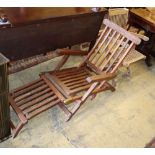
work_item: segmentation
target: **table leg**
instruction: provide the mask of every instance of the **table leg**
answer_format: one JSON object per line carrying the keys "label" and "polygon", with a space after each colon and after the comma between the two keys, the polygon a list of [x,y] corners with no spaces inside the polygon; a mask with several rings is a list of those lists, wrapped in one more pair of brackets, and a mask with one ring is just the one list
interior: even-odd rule
{"label": "table leg", "polygon": [[147,32],[147,36],[149,37],[149,41],[148,42],[144,42],[144,52],[146,56],[146,57],[145,61],[147,66],[149,67],[152,66],[151,59],[152,52],[153,46],[153,34],[149,32]]}

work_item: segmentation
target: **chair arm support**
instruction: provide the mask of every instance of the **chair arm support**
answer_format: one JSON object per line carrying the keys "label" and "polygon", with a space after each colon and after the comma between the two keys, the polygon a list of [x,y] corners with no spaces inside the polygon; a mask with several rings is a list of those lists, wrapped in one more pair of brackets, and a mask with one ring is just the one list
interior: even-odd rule
{"label": "chair arm support", "polygon": [[105,74],[107,73],[103,73],[99,75],[95,75],[87,78],[86,79],[89,83],[94,82],[98,82],[102,81],[107,80],[107,81],[112,79],[116,77],[117,74],[115,73],[111,73]]}
{"label": "chair arm support", "polygon": [[58,54],[65,55],[86,55],[89,53],[86,51],[87,52],[79,50],[65,49],[58,49],[57,52]]}
{"label": "chair arm support", "polygon": [[145,41],[148,41],[149,39],[150,38],[144,35],[132,32],[131,33],[136,36]]}

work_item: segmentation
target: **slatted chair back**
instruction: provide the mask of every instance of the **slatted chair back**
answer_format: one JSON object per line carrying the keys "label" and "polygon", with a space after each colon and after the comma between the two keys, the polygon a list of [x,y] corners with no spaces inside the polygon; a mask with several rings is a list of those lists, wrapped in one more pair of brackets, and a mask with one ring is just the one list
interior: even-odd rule
{"label": "slatted chair back", "polygon": [[127,29],[128,18],[129,10],[125,8],[112,8],[114,9],[109,9],[108,12],[108,19],[111,21],[124,28]]}
{"label": "slatted chair back", "polygon": [[137,37],[133,35],[129,32],[117,25],[113,23],[107,19],[106,18],[103,22],[105,25],[105,27],[102,33],[94,46],[84,61],[80,66],[86,63],[88,67],[92,69],[94,71],[99,74],[102,72],[108,73],[108,72],[112,73],[116,71],[118,67],[119,67],[126,56],[135,45],[135,44],[139,44],[141,40]]}

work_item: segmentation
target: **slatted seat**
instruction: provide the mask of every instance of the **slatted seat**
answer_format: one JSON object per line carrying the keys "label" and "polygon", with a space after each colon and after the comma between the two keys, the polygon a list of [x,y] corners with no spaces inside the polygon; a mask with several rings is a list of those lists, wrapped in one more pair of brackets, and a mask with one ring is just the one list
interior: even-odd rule
{"label": "slatted seat", "polygon": [[70,97],[68,96],[73,95],[84,90],[86,90],[92,85],[85,79],[88,77],[95,74],[92,74],[94,73],[88,70],[88,69],[84,67],[78,68],[74,67],[76,68],[66,69],[61,70],[61,72],[51,72],[48,77],[49,77],[50,80],[57,89],[63,93],[65,97]]}
{"label": "slatted seat", "polygon": [[[87,56],[79,66],[65,69],[46,72],[40,74],[40,79],[22,87],[17,89],[10,93],[10,104],[16,112],[18,116],[21,121],[19,125],[15,128],[14,136],[16,136],[20,130],[27,121],[41,112],[55,105],[59,105],[60,107],[65,113],[67,117],[67,121],[71,119],[72,117],[86,100],[90,96],[95,97],[97,93],[107,90],[111,90],[113,92],[115,89],[109,81],[115,78],[119,66],[121,66],[124,59],[134,47],[135,45],[139,44],[141,40],[137,37],[131,34],[119,26],[105,19],[103,23],[105,24],[105,28],[93,47]],[[71,109],[66,105],[74,102],[72,109]]]}

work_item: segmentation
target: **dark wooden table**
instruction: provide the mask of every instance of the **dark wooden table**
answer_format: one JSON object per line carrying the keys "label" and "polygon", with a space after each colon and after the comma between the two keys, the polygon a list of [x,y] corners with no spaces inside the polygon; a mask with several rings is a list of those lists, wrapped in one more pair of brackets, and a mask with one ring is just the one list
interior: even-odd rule
{"label": "dark wooden table", "polygon": [[155,44],[154,46],[155,40],[155,12],[151,12],[151,11],[145,8],[132,8],[134,9],[130,9],[129,18],[129,23],[132,25],[137,25],[142,28],[146,31],[146,35],[150,38],[149,42],[146,42],[144,48],[144,53],[146,56],[146,64],[149,66],[153,65],[151,63],[151,59],[150,55],[151,56],[155,57]]}
{"label": "dark wooden table", "polygon": [[2,23],[0,29],[0,51],[8,58],[12,61],[18,60],[32,56],[48,52],[49,51],[54,50],[58,48],[63,48],[85,42],[91,42],[91,47],[93,46],[96,40],[98,32],[102,23],[104,16],[107,11],[106,9],[102,9],[99,11],[92,11],[92,8],[0,8],[1,16],[5,16],[8,20],[8,24]]}

